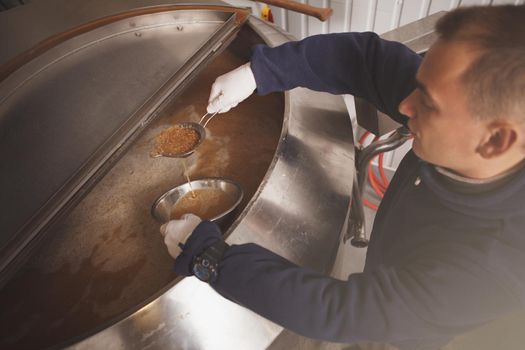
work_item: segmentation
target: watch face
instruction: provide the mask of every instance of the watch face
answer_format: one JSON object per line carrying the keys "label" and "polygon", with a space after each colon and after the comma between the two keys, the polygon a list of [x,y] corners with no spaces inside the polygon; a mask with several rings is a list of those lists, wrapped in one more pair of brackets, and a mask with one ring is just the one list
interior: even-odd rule
{"label": "watch face", "polygon": [[217,276],[217,274],[216,270],[212,264],[206,259],[202,259],[197,258],[193,266],[193,272],[196,277],[201,280],[207,282],[214,280]]}
{"label": "watch face", "polygon": [[223,240],[219,240],[207,248],[200,256],[194,257],[193,261],[192,270],[194,275],[201,280],[207,282],[212,282],[216,280],[218,276],[218,269],[219,263],[225,251],[229,247]]}
{"label": "watch face", "polygon": [[208,281],[211,277],[210,269],[201,265],[202,264],[195,264],[193,267],[193,272],[195,276],[199,279],[203,281]]}

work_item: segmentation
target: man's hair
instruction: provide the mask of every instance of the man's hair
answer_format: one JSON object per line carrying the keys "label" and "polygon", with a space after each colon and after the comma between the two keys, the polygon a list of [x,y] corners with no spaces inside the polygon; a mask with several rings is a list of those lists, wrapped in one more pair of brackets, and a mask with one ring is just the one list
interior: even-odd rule
{"label": "man's hair", "polygon": [[479,55],[465,72],[462,78],[463,85],[466,90],[469,101],[469,109],[476,116],[484,120],[513,118],[521,122],[525,122],[525,6],[502,5],[504,6],[479,6],[459,8],[446,14],[436,23],[436,30],[440,39],[454,41],[464,41],[479,51]]}

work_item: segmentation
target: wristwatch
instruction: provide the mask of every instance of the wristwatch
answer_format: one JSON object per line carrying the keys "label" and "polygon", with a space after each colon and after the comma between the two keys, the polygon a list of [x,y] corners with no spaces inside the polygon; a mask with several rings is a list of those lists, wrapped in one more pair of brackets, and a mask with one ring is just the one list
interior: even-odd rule
{"label": "wristwatch", "polygon": [[205,249],[205,251],[200,255],[195,257],[193,261],[192,268],[193,274],[199,279],[205,282],[211,282],[215,281],[218,276],[218,266],[225,252],[229,245],[221,239]]}

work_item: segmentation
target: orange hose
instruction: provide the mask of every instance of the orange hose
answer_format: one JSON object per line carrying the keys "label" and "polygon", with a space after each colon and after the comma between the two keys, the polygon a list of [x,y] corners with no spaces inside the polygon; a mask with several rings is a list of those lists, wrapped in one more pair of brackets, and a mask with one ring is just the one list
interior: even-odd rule
{"label": "orange hose", "polygon": [[[375,171],[373,171],[373,168],[370,164],[371,170],[369,176],[371,177],[369,181],[373,181],[377,184],[383,194],[385,192],[387,187],[388,187],[388,183],[383,182],[383,178],[378,178],[376,175]],[[383,165],[378,162],[379,163],[378,167],[378,169],[381,174],[381,168],[380,170],[379,166]],[[382,154],[380,154],[379,157],[380,159]]]}
{"label": "orange hose", "polygon": [[360,137],[359,142],[359,144],[362,145],[364,144],[364,142],[366,139],[370,134],[371,133],[367,131]]}
{"label": "orange hose", "polygon": [[368,199],[364,198],[363,199],[363,204],[371,209],[376,210],[377,212],[378,206],[370,202]]}
{"label": "orange hose", "polygon": [[368,177],[369,183],[377,195],[381,198],[383,197],[383,190],[377,180],[373,171],[373,168],[371,164],[368,167]]}
{"label": "orange hose", "polygon": [[386,191],[386,189],[389,185],[389,181],[384,171],[384,167],[383,163],[384,153],[382,153],[379,155],[378,166],[379,170],[382,181],[385,191]]}
{"label": "orange hose", "polygon": [[[368,165],[368,179],[369,183],[379,198],[382,199],[387,188],[389,184],[389,181],[384,171],[384,153],[380,153],[378,157],[378,164],[379,178],[375,173],[371,164]],[[374,210],[378,210],[378,205],[371,202],[366,198],[363,198],[363,204],[368,207]],[[371,133],[367,131],[359,138],[359,144],[363,145],[366,140]],[[373,142],[377,141],[379,138],[378,136],[374,136]]]}

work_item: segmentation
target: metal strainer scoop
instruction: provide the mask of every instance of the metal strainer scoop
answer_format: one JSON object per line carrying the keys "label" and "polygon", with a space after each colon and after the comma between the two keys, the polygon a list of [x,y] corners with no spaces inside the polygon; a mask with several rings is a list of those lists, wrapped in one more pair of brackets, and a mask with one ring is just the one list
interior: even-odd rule
{"label": "metal strainer scoop", "polygon": [[150,155],[155,158],[158,157],[184,158],[190,156],[204,140],[206,136],[205,127],[217,113],[207,113],[203,115],[198,123],[192,122],[185,122],[179,123],[161,132],[156,139],[156,146],[154,150]]}

